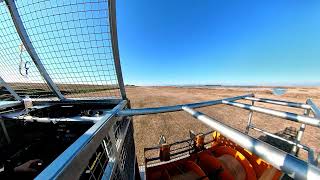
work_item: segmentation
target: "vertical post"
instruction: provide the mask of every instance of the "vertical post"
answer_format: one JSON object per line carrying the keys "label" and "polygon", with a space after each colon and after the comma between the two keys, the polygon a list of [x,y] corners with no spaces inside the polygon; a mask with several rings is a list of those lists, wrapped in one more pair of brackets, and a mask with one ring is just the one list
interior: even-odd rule
{"label": "vertical post", "polygon": [[0,76],[0,86],[2,86],[6,88],[7,90],[16,100],[20,101],[23,99],[7,84]]}
{"label": "vertical post", "polygon": [[[254,111],[250,111],[248,118],[248,120],[245,133],[248,134],[250,129],[252,120],[253,112]],[[254,106],[254,101],[251,101],[252,106]]]}
{"label": "vertical post", "polygon": [[37,68],[49,87],[53,92],[59,99],[65,99],[64,97],[45,69],[31,42],[30,38],[29,38],[25,28],[21,19],[14,0],[5,0],[6,3],[11,16],[15,27],[20,38],[23,44]]}
{"label": "vertical post", "polygon": [[116,4],[115,0],[108,0],[109,20],[110,27],[111,37],[112,48],[114,61],[116,73],[117,75],[118,83],[120,90],[122,98],[123,99],[127,99],[126,95],[125,88],[123,80],[121,67],[120,60],[118,45],[117,31],[116,18]]}
{"label": "vertical post", "polygon": [[[299,143],[300,143],[301,140],[305,129],[306,127],[306,125],[305,124],[301,124],[301,125],[297,134],[296,141],[294,142]],[[295,146],[293,146],[291,153],[295,155],[296,156],[298,156],[299,152],[299,147]],[[304,111],[304,115],[307,116],[309,116],[310,112],[310,109],[305,109]]]}

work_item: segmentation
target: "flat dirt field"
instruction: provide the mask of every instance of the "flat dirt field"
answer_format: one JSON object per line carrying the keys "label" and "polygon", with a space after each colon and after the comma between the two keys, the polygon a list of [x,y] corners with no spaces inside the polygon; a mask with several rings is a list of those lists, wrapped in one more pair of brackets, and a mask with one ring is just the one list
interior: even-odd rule
{"label": "flat dirt field", "polygon": [[[317,105],[320,105],[320,88],[316,87],[289,87],[286,94],[281,96],[273,95],[272,88],[265,87],[257,88],[230,88],[232,87],[223,88],[219,87],[215,88],[193,88],[171,87],[127,87],[126,90],[131,103],[132,108],[156,107],[159,106],[180,104],[212,100],[253,93],[257,97],[279,99],[304,103],[308,98],[312,98]],[[143,148],[153,146],[158,144],[160,135],[164,135],[168,143],[189,138],[189,129],[197,133],[210,131],[211,129],[196,120],[185,112],[179,112],[165,113],[153,115],[134,116],[134,133],[139,165],[143,165]],[[226,105],[217,105],[198,109],[200,111],[232,127],[244,132],[247,122],[249,111]],[[286,127],[293,127],[299,129],[300,125],[297,123],[273,117],[272,116],[259,113],[253,113],[253,124],[258,127],[273,133],[283,132]],[[305,144],[319,152],[320,133],[319,129],[307,125],[301,144]],[[262,103],[255,103],[256,106],[266,107],[278,110],[294,112],[302,115],[304,110],[300,109]],[[249,134],[254,137],[261,138],[262,134],[251,129]],[[306,159],[306,153],[302,150],[299,155],[302,159]],[[250,104],[251,102],[243,100],[238,102]]]}

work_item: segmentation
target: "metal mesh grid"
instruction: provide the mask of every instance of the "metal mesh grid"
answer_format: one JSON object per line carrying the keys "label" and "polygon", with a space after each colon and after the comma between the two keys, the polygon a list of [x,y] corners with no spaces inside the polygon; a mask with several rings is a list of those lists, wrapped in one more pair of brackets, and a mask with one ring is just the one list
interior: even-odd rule
{"label": "metal mesh grid", "polygon": [[102,178],[105,173],[105,169],[107,168],[110,157],[113,157],[114,155],[113,149],[112,148],[112,144],[109,136],[107,135],[103,140],[99,146],[96,151],[92,156],[90,161],[85,170],[82,174],[80,178],[81,179],[90,179],[88,180],[95,179],[102,179]]}
{"label": "metal mesh grid", "polygon": [[[94,98],[109,97],[120,98],[120,92],[115,68],[111,38],[109,19],[109,7],[108,0],[77,0],[71,1],[39,0],[32,0],[28,1],[18,0],[15,3],[23,25],[35,51],[53,81],[67,98],[78,98],[87,97]],[[0,4],[0,16],[1,28],[0,35],[1,75],[5,81],[12,85],[15,90],[36,89],[31,92],[38,95],[46,92],[52,94],[29,56],[28,52],[19,49],[21,41],[15,29],[13,22],[7,9],[6,5],[3,0]]]}
{"label": "metal mesh grid", "polygon": [[[111,136],[114,136],[115,144],[111,140],[110,136],[106,136],[96,151],[92,156],[90,161],[82,175],[80,179],[101,179],[105,178],[112,179],[128,179],[129,177],[133,177],[134,171],[135,154],[135,150],[133,136],[133,128],[132,121],[126,118],[122,119],[122,118],[115,122],[112,129],[110,127],[110,131]],[[108,171],[112,171],[113,168],[113,173],[110,173],[111,177],[108,177]],[[110,158],[114,164],[110,165]],[[116,145],[122,144],[121,147]]]}
{"label": "metal mesh grid", "polygon": [[131,121],[129,121],[127,132],[123,140],[123,145],[120,151],[118,162],[114,167],[115,169],[110,179],[117,180],[130,179],[134,179],[135,163],[134,165],[135,159],[135,149],[133,135],[133,126]]}
{"label": "metal mesh grid", "polygon": [[114,63],[112,50],[108,10],[108,0],[79,0],[71,1],[41,0],[37,0],[21,1],[16,1],[17,8],[27,32],[37,53],[51,78],[57,85],[63,94],[67,95],[67,97],[94,97],[98,96],[119,97],[118,83]]}
{"label": "metal mesh grid", "polygon": [[9,13],[6,5],[4,2],[0,2],[0,77],[10,85],[17,93],[21,95],[27,94],[33,97],[50,96],[54,95],[52,93],[41,76],[35,65],[32,61],[28,53],[23,50],[23,46],[21,46],[22,43],[17,33],[12,20]]}
{"label": "metal mesh grid", "polygon": [[121,171],[123,176],[122,179],[127,179],[131,177],[132,177],[133,180],[134,174],[134,169],[135,163],[134,165],[135,159],[135,149],[133,135],[133,128],[132,123],[130,123],[128,128],[127,133],[125,137],[123,146],[121,150],[119,159],[120,163],[119,165],[120,171]]}
{"label": "metal mesh grid", "polygon": [[111,142],[107,140],[104,140],[100,145],[96,151],[93,155],[85,171],[82,175],[80,179],[90,179],[88,180],[95,179],[101,179],[108,164],[110,155],[108,149],[107,145],[106,147],[106,142],[109,143]]}

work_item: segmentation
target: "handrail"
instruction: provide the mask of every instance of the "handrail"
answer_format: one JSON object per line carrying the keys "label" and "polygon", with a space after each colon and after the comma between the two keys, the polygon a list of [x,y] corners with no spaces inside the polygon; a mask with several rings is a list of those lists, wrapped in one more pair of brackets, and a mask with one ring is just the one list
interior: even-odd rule
{"label": "handrail", "polygon": [[299,115],[293,113],[287,112],[278,111],[274,110],[251,105],[233,102],[227,101],[228,100],[223,100],[222,103],[225,104],[232,106],[238,107],[244,109],[258,112],[271,115],[273,116],[282,118],[296,122],[302,123],[317,127],[319,128],[320,126],[320,119]]}
{"label": "handrail", "polygon": [[245,95],[228,98],[226,98],[218,100],[206,101],[195,103],[183,104],[171,106],[166,106],[150,108],[132,109],[128,109],[119,111],[117,115],[120,116],[125,116],[144,115],[151,114],[164,113],[168,112],[181,111],[183,106],[187,106],[193,108],[199,108],[213,105],[222,104],[223,99],[224,100],[229,101],[234,101],[242,99],[246,97],[251,97],[254,95],[252,94],[247,94]]}
{"label": "handrail", "polygon": [[302,103],[291,102],[289,101],[278,100],[263,98],[250,97],[246,97],[243,99],[253,101],[266,103],[278,105],[292,107],[298,108],[309,109],[311,108],[310,105]]}
{"label": "handrail", "polygon": [[222,123],[200,112],[194,110],[189,107],[185,106],[184,105],[183,110],[190,114],[197,119],[203,123],[209,126],[220,133],[227,138],[256,155],[260,157],[272,165],[276,168],[284,172],[294,179],[320,179],[320,169],[311,164],[299,159],[294,156],[283,151],[268,144],[245,134]]}

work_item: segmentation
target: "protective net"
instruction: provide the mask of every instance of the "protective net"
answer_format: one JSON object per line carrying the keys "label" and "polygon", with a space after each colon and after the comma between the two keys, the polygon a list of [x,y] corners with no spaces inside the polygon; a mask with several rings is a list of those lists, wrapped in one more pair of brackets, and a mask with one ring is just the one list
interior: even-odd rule
{"label": "protective net", "polygon": [[[89,98],[120,97],[120,93],[115,66],[111,38],[109,18],[109,7],[108,0],[81,0],[67,1],[45,0],[28,0],[30,1],[17,0],[15,3],[24,28],[31,42],[32,46],[48,74],[63,95],[68,98],[80,98],[84,97]],[[5,2],[1,2],[0,16],[0,42],[1,54],[0,61],[1,77],[16,90],[27,94],[32,92],[35,96],[51,96],[53,95],[40,74],[37,68],[22,44]]]}

